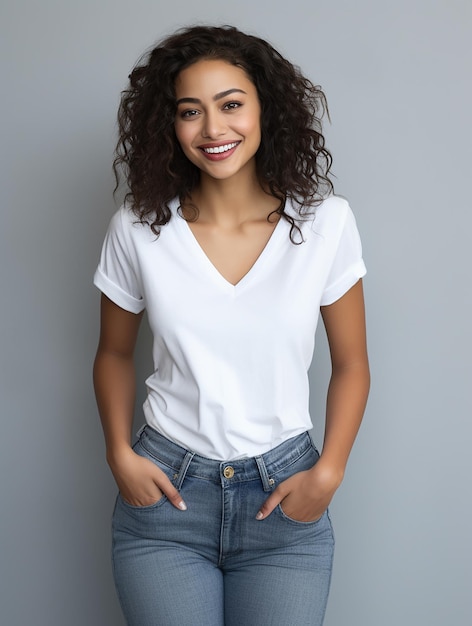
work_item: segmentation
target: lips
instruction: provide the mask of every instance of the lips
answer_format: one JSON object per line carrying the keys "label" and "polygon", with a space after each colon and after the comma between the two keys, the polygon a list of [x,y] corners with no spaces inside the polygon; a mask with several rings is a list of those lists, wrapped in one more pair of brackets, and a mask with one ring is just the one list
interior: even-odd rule
{"label": "lips", "polygon": [[229,143],[217,146],[205,147],[201,147],[201,148],[205,153],[212,154],[227,152],[229,150],[237,146],[239,142],[233,142]]}
{"label": "lips", "polygon": [[236,149],[240,143],[240,141],[236,141],[217,145],[213,144],[213,145],[208,144],[199,146],[199,148],[205,156],[207,158],[212,161],[221,160],[229,157]]}

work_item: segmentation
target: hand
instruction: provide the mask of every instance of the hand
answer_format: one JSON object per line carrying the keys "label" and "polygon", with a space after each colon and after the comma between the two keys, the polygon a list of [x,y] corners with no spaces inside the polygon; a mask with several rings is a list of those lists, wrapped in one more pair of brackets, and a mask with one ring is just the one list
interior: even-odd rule
{"label": "hand", "polygon": [[157,502],[165,494],[171,503],[180,510],[186,510],[186,506],[180,494],[170,481],[163,471],[148,459],[140,456],[134,452],[130,447],[119,454],[110,464],[111,469],[122,497],[129,504],[139,507],[149,506]]}
{"label": "hand", "polygon": [[285,514],[296,521],[305,522],[315,521],[321,517],[326,510],[340,482],[333,473],[318,462],[312,469],[295,474],[280,484],[265,501],[255,519],[261,520],[267,518],[279,503]]}

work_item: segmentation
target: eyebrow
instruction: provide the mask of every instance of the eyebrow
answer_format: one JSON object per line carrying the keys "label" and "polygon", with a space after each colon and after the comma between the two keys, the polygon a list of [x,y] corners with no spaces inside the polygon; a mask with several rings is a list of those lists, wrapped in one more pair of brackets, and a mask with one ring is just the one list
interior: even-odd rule
{"label": "eyebrow", "polygon": [[[217,93],[213,97],[213,101],[217,101],[233,93],[239,93],[246,94],[246,92],[241,89],[236,88],[232,88],[225,91]],[[201,99],[188,97],[177,100],[176,104],[178,105],[184,103],[201,104]]]}

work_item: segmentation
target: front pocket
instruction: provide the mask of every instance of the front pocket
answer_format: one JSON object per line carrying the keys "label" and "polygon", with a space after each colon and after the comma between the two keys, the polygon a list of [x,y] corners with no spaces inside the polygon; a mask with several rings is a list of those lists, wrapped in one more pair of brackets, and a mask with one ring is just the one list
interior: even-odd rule
{"label": "front pocket", "polygon": [[[136,454],[148,460],[158,467],[167,477],[175,487],[175,480],[176,472],[174,469],[163,463],[150,453],[144,446],[140,438],[139,440],[134,443],[133,449]],[[118,497],[119,501],[128,509],[134,511],[151,511],[161,506],[168,501],[167,496],[163,493],[160,499],[153,503],[148,505],[142,506],[133,505],[125,500],[119,492]]]}
{"label": "front pocket", "polygon": [[[295,462],[276,473],[271,475],[273,489],[292,476],[300,472],[310,470],[316,464],[320,457],[319,453],[313,443]],[[306,522],[294,519],[287,515],[284,511],[281,502],[275,509],[278,518],[293,525],[303,526],[304,527],[317,525],[322,521],[326,512],[318,519]]]}
{"label": "front pocket", "polygon": [[327,514],[327,510],[317,519],[310,521],[302,521],[294,519],[290,517],[284,512],[281,503],[276,508],[276,510],[284,520],[290,523],[295,525],[306,526],[313,526],[319,524]]}
{"label": "front pocket", "polygon": [[163,493],[161,497],[156,502],[149,505],[142,506],[134,505],[127,502],[122,496],[120,492],[118,496],[123,505],[128,508],[132,510],[139,511],[143,511],[152,510],[159,507],[167,501],[167,496]]}

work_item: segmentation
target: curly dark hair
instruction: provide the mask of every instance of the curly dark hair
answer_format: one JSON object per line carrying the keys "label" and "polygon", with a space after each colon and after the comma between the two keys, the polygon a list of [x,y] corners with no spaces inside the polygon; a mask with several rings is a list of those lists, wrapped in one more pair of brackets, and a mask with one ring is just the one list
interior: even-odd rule
{"label": "curly dark hair", "polygon": [[[246,34],[231,26],[195,26],[180,30],[165,39],[140,59],[130,75],[129,87],[123,92],[118,114],[119,136],[113,168],[118,189],[122,173],[129,187],[125,200],[142,223],[147,223],[156,235],[171,218],[169,203],[176,198],[183,202],[199,182],[200,171],[184,154],[176,138],[174,127],[176,104],[174,84],[179,73],[197,61],[211,59],[223,60],[243,69],[256,87],[261,105],[261,142],[256,155],[257,174],[262,187],[281,202],[276,211],[291,224],[290,238],[302,240],[297,221],[304,219],[319,202],[334,190],[329,176],[332,158],[325,145],[321,124],[322,116],[329,115],[324,93],[268,43],[258,37]],[[287,198],[293,201],[299,214],[296,220],[284,210]]]}

